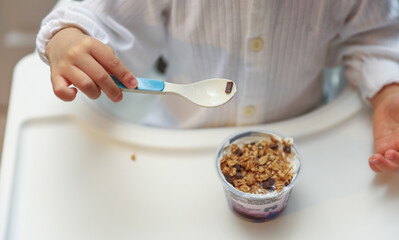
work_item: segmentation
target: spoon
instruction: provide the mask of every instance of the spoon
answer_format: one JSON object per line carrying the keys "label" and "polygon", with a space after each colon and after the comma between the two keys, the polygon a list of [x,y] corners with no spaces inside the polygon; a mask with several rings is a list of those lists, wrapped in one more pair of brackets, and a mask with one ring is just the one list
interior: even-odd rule
{"label": "spoon", "polygon": [[217,78],[209,79],[189,84],[176,84],[152,79],[140,78],[136,78],[138,82],[138,85],[136,89],[129,89],[122,84],[115,76],[111,75],[111,76],[115,82],[122,91],[152,94],[172,94],[179,95],[200,106],[207,107],[216,107],[224,104],[230,100],[236,93],[236,87],[232,80]]}

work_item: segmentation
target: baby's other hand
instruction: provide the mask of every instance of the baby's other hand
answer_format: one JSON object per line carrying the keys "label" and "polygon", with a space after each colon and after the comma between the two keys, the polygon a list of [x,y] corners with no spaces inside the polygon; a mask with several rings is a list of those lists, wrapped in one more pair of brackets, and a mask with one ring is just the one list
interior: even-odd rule
{"label": "baby's other hand", "polygon": [[372,98],[371,103],[374,109],[373,124],[374,144],[375,152],[376,153],[369,158],[369,164],[372,169],[377,172],[396,172],[399,168],[399,95],[399,85],[395,84],[391,84],[382,89],[376,96]]}

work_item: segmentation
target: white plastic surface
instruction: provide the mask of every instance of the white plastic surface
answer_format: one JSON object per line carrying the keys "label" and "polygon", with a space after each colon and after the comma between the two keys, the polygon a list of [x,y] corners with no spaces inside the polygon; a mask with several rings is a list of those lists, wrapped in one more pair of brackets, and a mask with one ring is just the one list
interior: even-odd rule
{"label": "white plastic surface", "polygon": [[[48,67],[40,62],[36,54],[32,54],[20,61],[15,70],[8,116],[0,179],[0,240],[32,239],[263,239],[397,239],[399,216],[399,174],[375,175],[368,167],[367,160],[372,151],[371,117],[369,110],[363,108],[355,92],[349,87],[333,102],[313,112],[301,117],[278,123],[253,127],[192,130],[170,130],[145,127],[115,118],[93,102],[84,101],[82,97],[71,103],[62,102],[55,97],[51,90]],[[253,128],[263,128],[294,137],[303,161],[302,173],[293,191],[285,211],[274,221],[263,223],[251,223],[238,218],[228,209],[225,197],[214,166],[216,148],[226,137],[234,132]],[[132,154],[136,154],[136,162],[130,159]]]}

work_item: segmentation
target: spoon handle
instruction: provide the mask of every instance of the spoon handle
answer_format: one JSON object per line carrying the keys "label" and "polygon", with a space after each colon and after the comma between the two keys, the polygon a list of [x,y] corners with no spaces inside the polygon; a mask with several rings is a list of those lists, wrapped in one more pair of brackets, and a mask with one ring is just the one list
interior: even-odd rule
{"label": "spoon handle", "polygon": [[161,92],[164,90],[165,86],[165,82],[163,81],[151,79],[141,78],[136,78],[138,82],[138,85],[136,89],[129,89],[122,84],[114,75],[110,75],[119,88],[123,89],[121,90],[132,91],[146,91]]}

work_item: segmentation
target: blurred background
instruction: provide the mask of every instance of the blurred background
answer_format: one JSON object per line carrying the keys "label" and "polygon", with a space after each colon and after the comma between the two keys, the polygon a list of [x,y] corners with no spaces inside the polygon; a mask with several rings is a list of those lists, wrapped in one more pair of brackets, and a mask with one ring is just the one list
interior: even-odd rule
{"label": "blurred background", "polygon": [[[33,52],[35,48],[35,36],[39,29],[40,23],[41,21],[53,7],[57,1],[55,0],[0,0],[0,84],[0,160],[2,151],[4,134],[4,130],[7,113],[13,69],[16,63],[23,57],[28,54]],[[31,79],[25,79],[28,81]]]}

